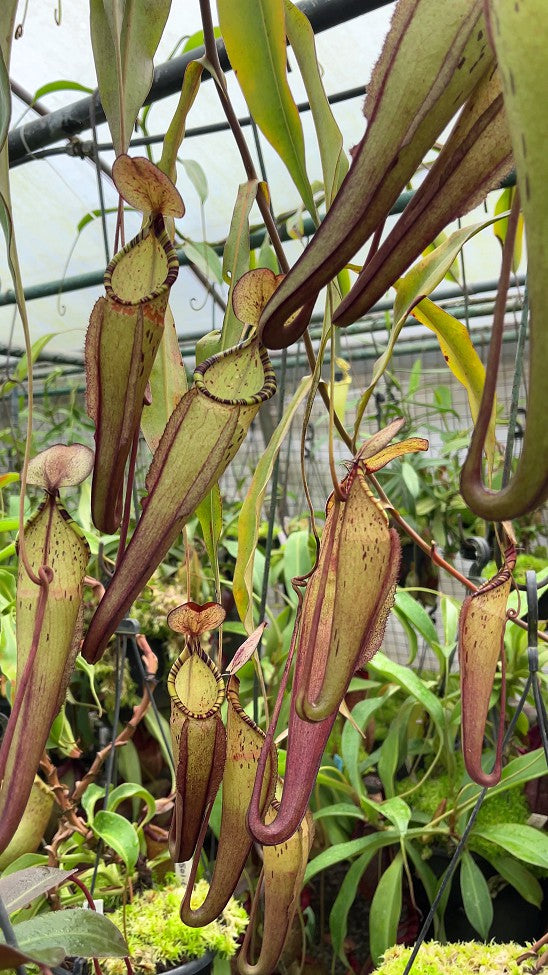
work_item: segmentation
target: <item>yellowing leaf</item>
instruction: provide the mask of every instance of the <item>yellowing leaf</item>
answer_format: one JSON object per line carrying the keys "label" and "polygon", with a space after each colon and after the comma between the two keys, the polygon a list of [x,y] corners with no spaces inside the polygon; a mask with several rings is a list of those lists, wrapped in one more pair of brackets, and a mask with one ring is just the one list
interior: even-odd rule
{"label": "yellowing leaf", "polygon": [[375,362],[371,381],[363,393],[358,406],[355,424],[355,434],[357,439],[362,418],[370,398],[377,383],[386,370],[391,359],[396,342],[408,316],[417,303],[430,294],[442,281],[464,244],[483,229],[493,223],[496,218],[491,218],[483,222],[461,228],[450,235],[440,246],[417,262],[397,283],[393,315],[393,323],[386,349]]}
{"label": "yellowing leaf", "polygon": [[[478,415],[485,378],[485,369],[473,345],[465,325],[428,299],[424,299],[412,311],[413,317],[435,333],[439,341],[441,351],[448,366],[455,377],[466,389],[472,417],[475,423]],[[490,470],[493,469],[495,446],[496,401],[493,406],[488,437],[485,446],[486,454]]]}
{"label": "yellowing leaf", "polygon": [[[521,261],[523,246],[523,241],[524,223],[522,214],[520,213],[514,246],[514,252],[512,268],[515,274],[519,267]],[[508,187],[503,189],[496,203],[494,213],[499,214],[504,213],[510,210],[516,191],[516,187]],[[508,226],[508,217],[504,216],[493,225],[493,231],[503,247],[506,237]]]}

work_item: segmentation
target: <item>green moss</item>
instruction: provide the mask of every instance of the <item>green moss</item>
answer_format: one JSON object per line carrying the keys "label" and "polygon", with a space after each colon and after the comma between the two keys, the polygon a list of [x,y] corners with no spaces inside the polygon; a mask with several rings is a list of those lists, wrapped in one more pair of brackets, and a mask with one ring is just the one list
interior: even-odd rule
{"label": "green moss", "polygon": [[[519,966],[516,960],[526,949],[513,943],[505,945],[495,944],[486,945],[474,942],[441,945],[436,942],[422,944],[412,970],[414,975],[494,975],[521,975],[526,969],[527,962]],[[402,975],[411,953],[411,949],[397,946],[386,951],[383,963],[376,971],[378,975]]]}
{"label": "green moss", "polygon": [[[527,824],[530,816],[530,810],[522,784],[518,785],[501,793],[492,795],[488,793],[479,811],[470,839],[470,846],[474,851],[488,859],[500,855],[500,848],[494,844],[475,835],[477,831],[489,826],[511,823]],[[454,807],[462,782],[463,767],[462,755],[457,755],[457,775],[453,778],[446,772],[429,778],[415,790],[409,798],[413,809],[426,815],[431,820],[443,799],[447,799],[448,808]],[[397,783],[397,793],[404,793],[415,785],[409,777]]]}
{"label": "green moss", "polygon": [[[520,553],[517,557],[516,566],[514,572],[517,583],[524,584],[526,580],[526,571],[533,570],[538,573],[547,568],[548,564],[548,559],[541,557],[537,557],[527,553]],[[486,565],[482,571],[482,577],[486,579],[492,578],[498,570],[495,562],[491,561]]]}
{"label": "green moss", "polygon": [[[236,952],[238,937],[244,931],[248,921],[247,913],[241,905],[232,897],[220,918],[203,928],[191,928],[182,923],[179,914],[180,905],[184,894],[184,888],[174,881],[159,890],[148,890],[137,896],[125,908],[125,930],[135,973],[152,975],[159,969],[169,968],[190,959],[200,957],[210,950],[222,958],[229,958]],[[125,975],[125,965],[122,959],[108,959],[101,964],[106,975]],[[199,906],[206,897],[208,886],[207,881],[200,881],[195,888],[191,903],[193,909]],[[124,909],[118,909],[109,917],[124,932]]]}

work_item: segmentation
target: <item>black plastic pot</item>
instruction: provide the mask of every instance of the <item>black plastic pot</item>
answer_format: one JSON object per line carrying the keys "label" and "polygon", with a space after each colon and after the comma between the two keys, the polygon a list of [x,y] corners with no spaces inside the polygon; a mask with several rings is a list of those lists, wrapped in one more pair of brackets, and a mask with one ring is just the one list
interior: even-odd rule
{"label": "black plastic pot", "polygon": [[209,975],[212,969],[212,964],[214,956],[212,952],[209,952],[200,958],[191,960],[175,968],[167,970],[163,975],[197,975],[197,973],[204,973],[204,975]]}

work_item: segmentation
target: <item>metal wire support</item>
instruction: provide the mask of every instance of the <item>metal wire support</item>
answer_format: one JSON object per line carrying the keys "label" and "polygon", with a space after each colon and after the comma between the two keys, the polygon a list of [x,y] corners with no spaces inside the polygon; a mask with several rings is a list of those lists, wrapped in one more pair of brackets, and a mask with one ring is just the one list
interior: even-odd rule
{"label": "metal wire support", "polygon": [[[116,632],[116,676],[115,699],[111,740],[105,773],[105,783],[104,804],[106,808],[113,780],[115,769],[116,750],[115,746],[120,710],[123,677],[127,646],[127,635]],[[101,837],[97,845],[94,866],[94,870],[90,886],[90,892],[93,897],[97,878],[100,860],[104,845]]]}
{"label": "metal wire support", "polygon": [[547,763],[548,765],[548,718],[543,698],[541,693],[538,672],[539,661],[538,656],[538,621],[539,617],[538,594],[538,586],[535,572],[529,569],[526,574],[528,637],[528,652],[529,682],[532,686],[538,724]]}

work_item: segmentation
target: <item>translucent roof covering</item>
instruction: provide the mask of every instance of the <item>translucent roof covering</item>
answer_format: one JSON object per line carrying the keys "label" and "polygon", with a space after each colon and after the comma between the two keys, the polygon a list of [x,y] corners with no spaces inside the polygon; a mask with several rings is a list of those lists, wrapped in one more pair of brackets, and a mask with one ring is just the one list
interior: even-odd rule
{"label": "translucent roof covering", "polygon": [[[91,161],[59,154],[26,162],[11,170],[14,220],[25,288],[104,269],[107,258],[101,220],[96,217],[77,230],[86,215],[101,209],[96,168]],[[96,83],[89,33],[88,0],[73,0],[57,5],[56,0],[30,4],[20,39],[14,41],[10,74],[13,81],[32,96],[46,84],[66,81],[94,88]],[[220,242],[227,236],[238,185],[246,176],[231,133],[225,130],[192,137],[190,130],[179,153],[183,160],[197,160],[207,176],[208,196],[203,208],[183,166],[179,165],[178,186],[186,203],[186,213],[177,228],[192,241]],[[364,86],[378,57],[394,4],[388,4],[317,34],[316,41],[326,92],[331,95]],[[93,303],[103,290],[100,282],[94,286],[29,301],[29,313],[33,340],[47,333],[57,333],[47,349],[81,360],[86,326]],[[180,337],[200,334],[220,325],[223,313],[188,267],[183,267],[170,299]],[[186,0],[185,4],[174,3],[155,61],[157,65],[180,51],[186,37],[201,29],[198,0]],[[299,204],[298,194],[284,166],[264,138],[259,136],[275,214],[290,211]],[[498,271],[500,248],[490,229],[466,245],[467,282],[494,278]],[[333,105],[333,111],[342,132],[346,152],[359,141],[365,128],[361,93]],[[212,81],[203,82],[187,122],[188,129],[225,121]],[[170,121],[178,97],[173,95],[153,104],[146,121],[149,134],[163,135]],[[1,342],[22,349],[24,338],[12,304],[1,304],[0,315]],[[309,179],[321,180],[321,168],[310,112],[301,113],[306,145]],[[86,97],[86,92],[59,88],[41,96],[40,104],[51,111]],[[37,118],[36,112],[14,95],[11,127],[20,127]],[[290,84],[297,104],[307,99],[292,53],[288,54]],[[249,114],[233,73],[227,74],[230,96],[239,117]],[[103,174],[101,179],[106,211],[117,206],[117,194],[111,180]],[[0,258],[0,292],[12,288],[3,249]],[[110,212],[106,216],[109,258],[112,254],[116,214]],[[141,226],[139,214],[126,215],[127,239]],[[289,261],[296,260],[304,244],[298,240],[286,244]],[[97,126],[97,140],[100,145],[111,142],[107,125]],[[260,169],[250,126],[244,129],[252,153]],[[107,149],[100,154],[103,161],[111,166],[115,155]],[[226,286],[214,283],[219,294],[226,298]],[[152,146],[153,159],[159,159],[160,145]],[[253,210],[251,222],[260,225],[259,213]],[[143,156],[145,149],[134,147],[130,154]],[[89,130],[81,134],[82,141],[92,138]],[[55,15],[60,9],[62,22],[57,26]],[[408,65],[412,85],[413,64]]]}

